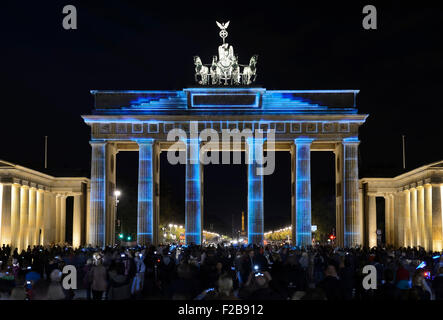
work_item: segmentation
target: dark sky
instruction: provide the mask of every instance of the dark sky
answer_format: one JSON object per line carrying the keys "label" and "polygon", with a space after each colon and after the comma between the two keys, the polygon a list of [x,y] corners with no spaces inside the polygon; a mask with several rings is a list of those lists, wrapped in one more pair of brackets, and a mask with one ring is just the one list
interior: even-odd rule
{"label": "dark sky", "polygon": [[[407,170],[443,159],[441,101],[443,65],[442,8],[407,5],[403,2],[374,1],[378,11],[378,30],[367,31],[362,28],[362,7],[368,3],[309,2],[309,7],[294,0],[289,4],[268,1],[263,4],[256,2],[206,2],[202,4],[188,2],[180,7],[167,0],[162,6],[152,5],[151,1],[136,2],[120,1],[44,1],[24,3],[11,1],[2,5],[0,22],[2,99],[0,135],[2,139],[0,158],[39,170],[43,167],[44,136],[49,135],[49,166],[52,173],[59,175],[89,175],[90,163],[89,129],[79,115],[90,113],[94,103],[90,89],[180,89],[193,85],[193,54],[209,61],[220,41],[215,21],[231,21],[228,40],[242,61],[247,61],[252,54],[258,54],[258,84],[268,89],[361,89],[357,101],[359,112],[371,114],[360,132],[360,177],[375,176],[393,176],[402,172],[401,134],[406,134]],[[218,230],[230,230],[232,213],[238,223],[241,211],[246,209],[246,167],[237,165],[205,168],[205,221],[219,224]],[[289,154],[279,154],[275,176],[265,178],[265,230],[285,225],[290,222]],[[312,155],[313,207],[322,199],[334,197],[333,157],[326,153]],[[129,209],[136,200],[137,154],[118,155],[118,186],[126,196],[119,210]],[[162,161],[162,186],[172,185],[172,192],[179,203],[184,200],[184,168],[170,168]],[[78,30],[62,29],[62,7],[68,4],[76,5],[78,12]],[[332,209],[324,214],[335,214]]]}

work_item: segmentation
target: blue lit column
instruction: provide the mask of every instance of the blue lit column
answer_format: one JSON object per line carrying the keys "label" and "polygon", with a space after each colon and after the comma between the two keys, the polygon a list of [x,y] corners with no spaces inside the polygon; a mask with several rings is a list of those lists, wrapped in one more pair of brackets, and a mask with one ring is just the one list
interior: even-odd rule
{"label": "blue lit column", "polygon": [[153,146],[154,142],[153,139],[137,140],[139,147],[139,163],[138,198],[137,242],[140,245],[152,244],[154,236],[154,215],[153,198],[154,194],[153,173]]}
{"label": "blue lit column", "polygon": [[263,190],[264,186],[263,181],[263,175],[258,175],[257,170],[261,165],[263,154],[263,146],[264,140],[256,138],[247,138],[247,147],[246,154],[248,161],[248,243],[251,244],[262,245],[264,238],[264,213]]}
{"label": "blue lit column", "polygon": [[185,209],[186,213],[185,220],[185,236],[186,244],[201,244],[203,239],[202,232],[202,205],[201,201],[202,197],[202,188],[200,156],[199,152],[200,150],[200,142],[198,138],[186,139],[186,170],[185,193]]}
{"label": "blue lit column", "polygon": [[105,244],[105,235],[106,199],[106,142],[90,141],[92,148],[91,175],[90,214],[89,237],[89,241],[92,246],[96,246],[103,247]]}
{"label": "blue lit column", "polygon": [[344,247],[353,247],[361,243],[360,227],[358,218],[359,210],[359,196],[358,173],[358,152],[359,140],[356,138],[347,138],[342,140],[343,148],[343,209],[344,231]]}
{"label": "blue lit column", "polygon": [[295,159],[296,163],[295,168],[296,172],[295,183],[295,200],[296,222],[296,245],[301,246],[308,246],[312,245],[311,220],[311,190],[310,157],[310,149],[313,139],[305,138],[297,138],[295,141],[295,148],[296,152]]}

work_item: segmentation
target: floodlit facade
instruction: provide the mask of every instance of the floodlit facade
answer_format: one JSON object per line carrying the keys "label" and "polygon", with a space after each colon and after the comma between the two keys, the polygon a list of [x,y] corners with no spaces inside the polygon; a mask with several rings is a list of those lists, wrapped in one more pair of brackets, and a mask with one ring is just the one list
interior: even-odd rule
{"label": "floodlit facade", "polygon": [[372,247],[377,245],[377,222],[376,197],[383,197],[385,201],[385,230],[379,230],[385,233],[386,244],[397,246],[421,246],[427,250],[438,251],[443,250],[443,234],[442,223],[443,215],[442,211],[443,185],[443,160],[426,165],[392,178],[362,178],[359,183],[359,192],[361,200],[361,209],[365,227],[360,230],[364,236],[364,242],[367,246]]}
{"label": "floodlit facade", "polygon": [[0,161],[0,244],[10,245],[14,248],[25,249],[29,246],[38,245],[63,244],[66,240],[66,197],[73,197],[73,222],[72,243],[74,248],[87,243],[87,224],[89,178],[58,178],[21,166],[1,160]]}
{"label": "floodlit facade", "polygon": [[201,243],[204,217],[203,198],[203,167],[199,150],[209,142],[200,136],[206,128],[220,135],[225,130],[274,132],[273,140],[247,137],[239,145],[218,143],[216,147],[217,151],[245,151],[249,160],[248,166],[248,190],[247,232],[249,243],[263,244],[264,209],[263,200],[264,178],[255,170],[261,167],[255,155],[265,151],[290,152],[292,156],[292,237],[297,245],[311,245],[311,204],[310,153],[316,151],[330,151],[335,153],[337,241],[339,245],[353,246],[363,243],[358,180],[358,129],[365,121],[368,115],[358,113],[356,106],[357,90],[268,90],[256,87],[197,87],[174,91],[91,91],[95,99],[95,108],[92,115],[84,115],[83,119],[91,128],[91,185],[89,239],[91,244],[101,246],[114,243],[115,215],[114,197],[116,170],[116,153],[126,151],[139,151],[138,212],[137,242],[141,244],[159,243],[159,177],[160,173],[159,158],[161,152],[166,152],[174,142],[168,141],[168,133],[178,128],[185,133],[180,150],[186,153],[185,216],[185,234],[187,243]]}

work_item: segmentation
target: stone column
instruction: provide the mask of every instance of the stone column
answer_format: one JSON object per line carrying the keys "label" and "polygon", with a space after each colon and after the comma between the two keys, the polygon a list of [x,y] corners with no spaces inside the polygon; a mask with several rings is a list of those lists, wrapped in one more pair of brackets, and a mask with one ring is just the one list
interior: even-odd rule
{"label": "stone column", "polygon": [[425,223],[424,219],[425,215],[424,204],[424,187],[422,186],[418,186],[417,189],[417,209],[418,231],[418,245],[426,249],[427,251],[427,246],[425,234]]}
{"label": "stone column", "polygon": [[36,199],[36,226],[35,230],[34,235],[35,244],[40,245],[42,244],[43,224],[44,201],[44,190],[40,189],[37,190]]}
{"label": "stone column", "polygon": [[11,243],[12,249],[19,247],[20,241],[20,204],[21,196],[20,198],[21,189],[21,185],[15,183],[12,185],[11,194]]}
{"label": "stone column", "polygon": [[295,157],[296,163],[295,168],[296,172],[295,185],[296,233],[296,245],[305,247],[312,245],[311,216],[311,186],[310,149],[313,139],[303,138],[297,138],[295,141],[296,156]]}
{"label": "stone column", "polygon": [[81,195],[79,194],[75,194],[74,196],[73,213],[73,225],[72,240],[72,244],[75,249],[81,245],[81,238],[82,212]]}
{"label": "stone column", "polygon": [[335,166],[336,192],[336,226],[335,231],[336,239],[336,245],[340,246],[344,246],[344,229],[343,194],[343,143],[338,143],[334,151],[335,159]]}
{"label": "stone column", "polygon": [[425,184],[424,187],[424,211],[425,235],[426,243],[428,247],[428,250],[433,250],[433,240],[432,235],[433,231],[432,228],[432,186],[429,184]]}
{"label": "stone column", "polygon": [[0,204],[0,245],[6,245],[11,243],[11,215],[12,193],[12,184],[0,184],[0,199],[1,197]]}
{"label": "stone column", "polygon": [[37,189],[35,187],[31,187],[29,190],[29,216],[28,237],[28,243],[31,247],[36,244],[35,243],[36,218],[36,193]]}
{"label": "stone column", "polygon": [[55,235],[54,239],[55,243],[59,244],[60,242],[60,237],[61,231],[60,233],[61,227],[61,196],[60,194],[56,194],[55,197]]}
{"label": "stone column", "polygon": [[396,231],[397,237],[397,246],[400,247],[404,247],[405,245],[405,234],[404,207],[405,197],[403,191],[398,191],[396,194],[396,210],[395,214],[396,218],[396,223],[397,229],[396,227],[397,233]]}
{"label": "stone column", "polygon": [[433,184],[432,187],[432,229],[433,247],[433,251],[442,251],[443,230],[442,227],[442,219],[443,215],[442,210],[442,201],[443,197],[442,192],[443,194],[442,184]]}
{"label": "stone column", "polygon": [[67,197],[66,195],[62,195],[60,199],[60,242],[64,244],[66,241],[66,201]]}
{"label": "stone column", "polygon": [[376,196],[373,194],[368,194],[368,214],[367,221],[368,225],[367,229],[368,235],[368,246],[371,248],[377,246],[377,229],[376,220]]}
{"label": "stone column", "polygon": [[55,194],[54,194],[49,191],[44,191],[44,205],[42,235],[42,240],[41,238],[42,245],[46,246],[56,242],[56,198]]}
{"label": "stone column", "polygon": [[344,247],[353,247],[361,243],[360,225],[358,223],[359,199],[358,190],[359,192],[358,179],[358,150],[359,140],[355,138],[343,139],[343,207],[344,229]]}
{"label": "stone column", "polygon": [[154,232],[154,211],[153,200],[154,194],[153,171],[154,159],[153,146],[154,142],[153,139],[138,140],[139,150],[138,197],[138,209],[137,232],[137,243],[141,245],[153,244]]}
{"label": "stone column", "polygon": [[410,191],[410,203],[411,209],[410,207],[411,217],[411,230],[412,242],[412,246],[416,247],[418,245],[419,233],[418,223],[417,202],[417,189],[415,188],[411,188]]}
{"label": "stone column", "polygon": [[385,244],[387,245],[391,244],[390,241],[390,218],[391,214],[390,207],[391,209],[390,201],[390,197],[389,195],[385,195],[384,197],[385,201]]}
{"label": "stone column", "polygon": [[395,245],[396,241],[395,226],[395,198],[393,194],[391,194],[389,195],[390,201],[390,239],[389,244],[391,245]]}
{"label": "stone column", "polygon": [[185,240],[187,245],[192,243],[201,244],[203,239],[202,212],[201,201],[201,193],[203,192],[201,183],[200,152],[200,143],[199,138],[195,137],[186,140],[186,170],[185,193]]}
{"label": "stone column", "polygon": [[412,246],[412,241],[411,224],[411,220],[410,199],[410,190],[404,190],[404,216],[405,236],[405,246]]}
{"label": "stone column", "polygon": [[20,233],[19,231],[20,236],[19,237],[20,241],[18,246],[19,250],[19,252],[24,249],[25,250],[27,249],[28,241],[28,231],[29,209],[29,186],[23,185],[22,187],[21,185],[20,196]]}
{"label": "stone column", "polygon": [[296,163],[296,151],[295,144],[292,144],[291,147],[291,201],[291,244],[294,245],[296,244],[296,203],[295,194],[296,184],[295,186],[296,178],[296,169],[295,171]]}
{"label": "stone column", "polygon": [[106,183],[106,142],[90,141],[92,148],[91,175],[90,209],[89,240],[92,246],[97,246],[101,247],[105,246],[106,226],[106,210],[107,212],[106,201],[107,192]]}

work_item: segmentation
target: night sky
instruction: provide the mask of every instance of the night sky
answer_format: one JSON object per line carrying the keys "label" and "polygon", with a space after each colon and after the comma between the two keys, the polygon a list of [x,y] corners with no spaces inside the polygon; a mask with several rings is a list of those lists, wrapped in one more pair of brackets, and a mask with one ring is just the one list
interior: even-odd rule
{"label": "night sky", "polygon": [[[200,4],[187,2],[179,7],[168,1],[158,7],[149,1],[143,3],[123,1],[42,1],[25,3],[2,4],[0,23],[2,94],[0,159],[43,171],[44,159],[44,135],[49,137],[48,173],[56,175],[90,176],[90,128],[84,124],[81,115],[90,114],[94,105],[90,89],[128,90],[182,89],[193,85],[193,55],[199,55],[207,64],[216,52],[220,39],[215,21],[231,21],[228,40],[243,64],[254,54],[259,54],[257,84],[269,89],[360,89],[357,104],[360,112],[370,115],[360,132],[360,177],[391,177],[403,172],[401,134],[406,135],[406,170],[443,159],[442,137],[441,98],[443,73],[442,8],[407,5],[403,2],[374,2],[378,11],[378,29],[369,31],[362,28],[362,8],[366,3],[340,4],[309,1],[310,6],[300,5],[295,1],[283,5],[276,2],[235,4],[219,1]],[[241,212],[246,210],[246,165],[212,166],[205,168],[205,228],[230,233],[232,219],[238,228]],[[265,230],[290,224],[290,153],[278,153],[275,174],[265,178]],[[332,153],[316,153],[312,154],[312,179],[313,219],[334,216],[334,165]],[[138,154],[134,153],[119,153],[117,183],[122,195],[119,211],[124,213],[127,226],[136,220]],[[161,191],[168,203],[178,208],[176,223],[184,223],[184,166],[171,167],[162,154]],[[69,4],[75,5],[78,11],[78,30],[62,29],[62,7]]]}

